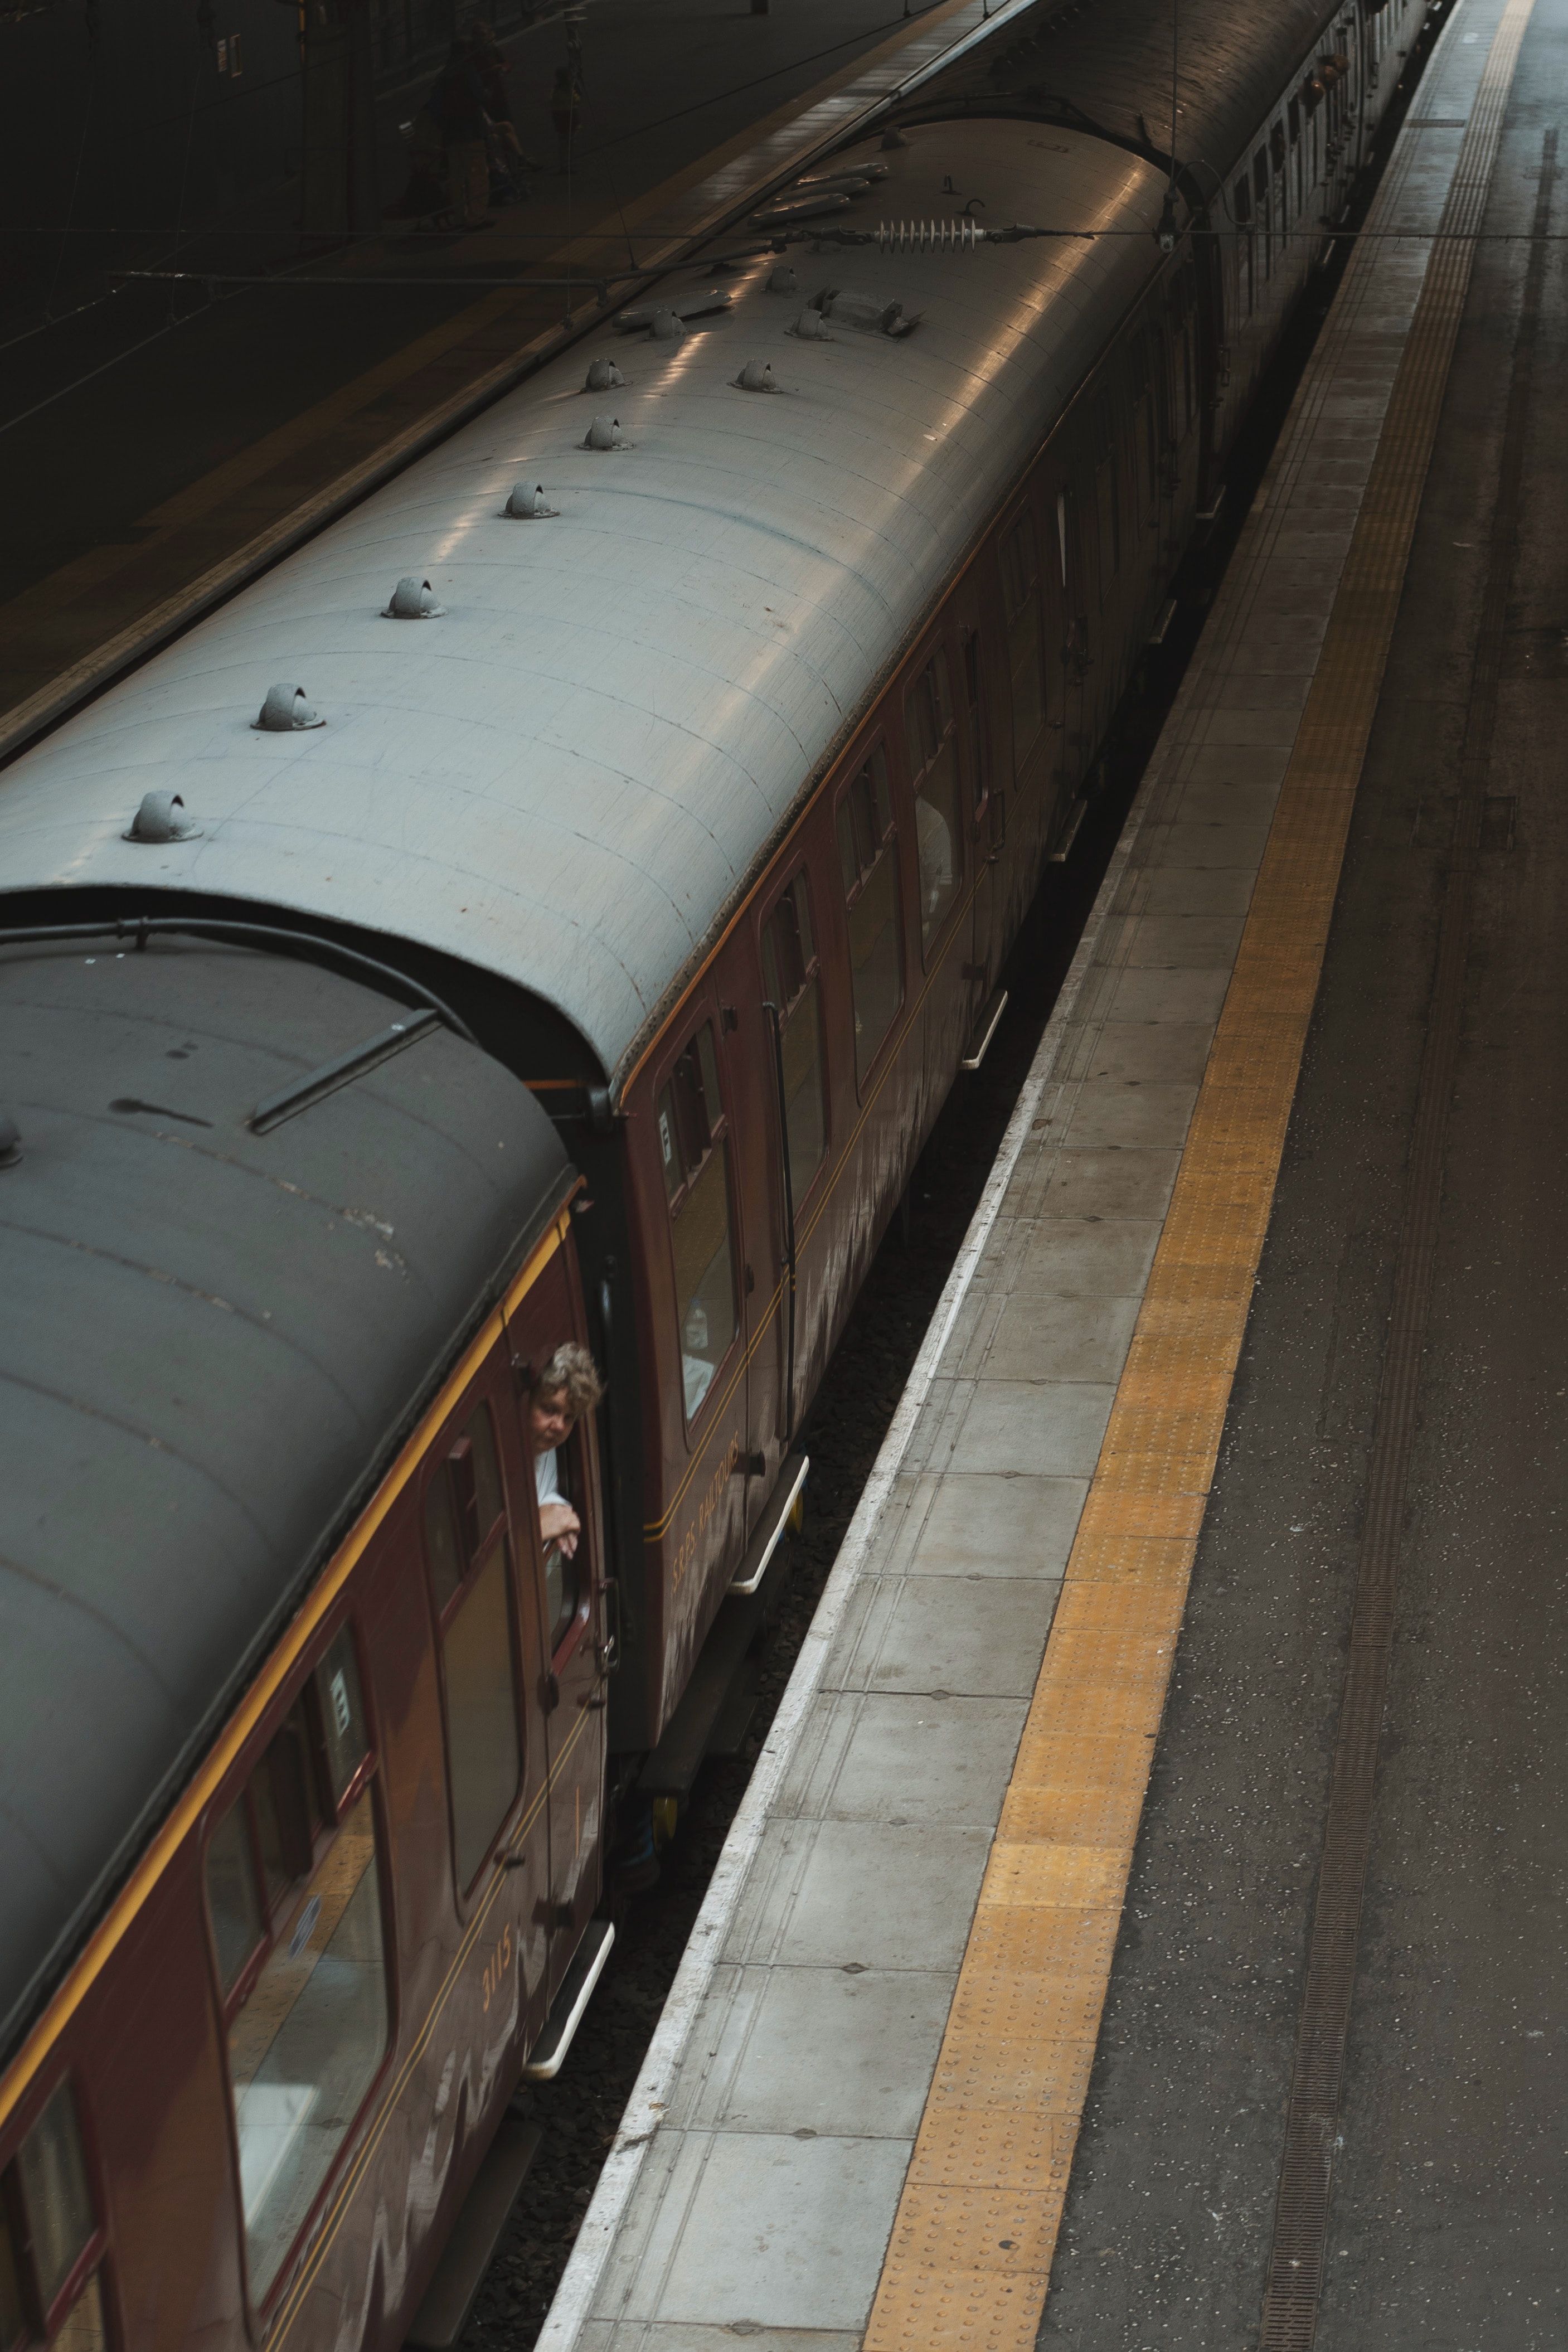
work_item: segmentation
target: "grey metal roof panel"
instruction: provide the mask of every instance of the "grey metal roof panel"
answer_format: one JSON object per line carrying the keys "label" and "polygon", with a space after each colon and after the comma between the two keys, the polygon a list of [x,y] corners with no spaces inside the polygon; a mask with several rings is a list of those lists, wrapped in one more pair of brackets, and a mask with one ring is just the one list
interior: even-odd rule
{"label": "grey metal roof panel", "polygon": [[159,942],[140,954],[69,948],[0,951],[0,1098],[22,1128],[24,1159],[0,1174],[0,2043],[9,2042],[38,1985],[57,1969],[321,1558],[438,1381],[454,1348],[563,1194],[570,1170],[552,1127],[522,1085],[442,1028],[262,1137],[245,1123],[264,1097],[408,1014],[375,992],[311,966],[240,950]]}
{"label": "grey metal roof panel", "polygon": [[[188,888],[400,935],[500,972],[558,1004],[612,1076],[932,603],[1160,259],[1153,238],[1163,184],[1148,163],[1072,132],[1037,142],[968,124],[918,136],[867,204],[887,213],[950,213],[942,176],[986,194],[988,219],[1064,219],[1137,232],[1092,244],[1030,244],[956,258],[877,254],[796,258],[805,296],[825,282],[858,286],[925,314],[907,341],[835,331],[830,342],[800,342],[787,331],[801,304],[763,291],[768,261],[734,278],[734,310],[674,348],[604,331],[562,358],[85,710],[0,777],[0,868],[9,887]],[[147,789],[179,790],[201,838],[155,849],[120,837]],[[264,736],[250,725],[270,684],[303,683],[328,723],[307,735]],[[380,617],[394,581],[417,566],[434,582],[446,618],[406,625]],[[515,480],[543,481],[559,520],[508,522],[500,513]],[[578,446],[611,397],[634,446],[608,456]],[[631,382],[609,398],[580,392],[589,359],[612,350]],[[783,395],[747,395],[731,380],[748,358],[770,359]]]}

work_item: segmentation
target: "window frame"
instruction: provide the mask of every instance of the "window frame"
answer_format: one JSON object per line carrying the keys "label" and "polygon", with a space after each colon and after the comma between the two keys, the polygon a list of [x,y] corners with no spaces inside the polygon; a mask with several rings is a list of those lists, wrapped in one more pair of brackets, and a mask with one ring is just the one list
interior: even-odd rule
{"label": "window frame", "polygon": [[[680,1283],[675,1256],[675,1217],[721,1142],[731,1148],[735,1143],[721,1051],[722,1022],[716,998],[706,992],[688,1002],[672,1025],[673,1035],[684,1042],[671,1045],[654,1069],[650,1091],[656,1147],[663,1093],[674,1085],[676,1066],[686,1054],[695,1050],[704,1027],[710,1029],[720,1099],[718,1120],[708,1118],[708,1142],[700,1160],[689,1172],[685,1168],[685,1145],[677,1129],[674,1141],[682,1164],[682,1180],[673,1193],[665,1181],[661,1157],[655,1159],[656,1182],[663,1200],[671,1294],[675,1308],[674,1334],[678,1364],[682,1352]],[[689,1450],[698,1442],[694,1434],[724,1388],[724,1376],[745,1333],[745,1304],[740,1275],[743,1259],[737,1152],[727,1147],[724,1157],[727,1177],[727,1223],[734,1321],[730,1343],[714,1367],[713,1375],[694,1414],[686,1412],[685,1378],[678,1382]]]}
{"label": "window frame", "polygon": [[[595,1586],[588,1497],[592,1483],[593,1464],[588,1459],[588,1440],[580,1420],[573,1424],[560,1450],[568,1454],[572,1472],[563,1482],[582,1524],[578,1555],[587,1565],[574,1613],[558,1644],[550,1646],[551,1626],[545,1621],[549,1547],[543,1539],[537,1490],[530,1478],[528,1503],[530,1530],[538,1566],[536,1587],[541,1655],[548,1661],[547,1671],[558,1675],[572,1660],[592,1620]],[[523,1778],[526,1786],[528,1755],[523,1751]],[[516,1687],[523,1687],[520,1675]]]}
{"label": "window frame", "polygon": [[[0,2168],[0,2208],[16,2258],[24,2326],[14,2352],[40,2352],[53,2341],[97,2274],[106,2344],[113,2348],[120,2340],[117,2305],[111,2284],[112,2250],[96,2122],[84,2095],[81,2073],[57,2051],[49,2066],[35,2078],[18,2109],[15,2137]],[[92,2213],[92,2228],[47,2307],[43,2302],[20,2169],[23,2148],[62,2088],[69,2090],[79,2153]]]}
{"label": "window frame", "polygon": [[[833,1149],[832,1100],[832,1069],[829,1051],[829,1027],[819,906],[815,898],[810,860],[799,842],[789,851],[789,869],[761,905],[757,931],[758,969],[765,993],[768,986],[764,944],[769,925],[798,884],[804,883],[813,950],[799,988],[778,1007],[781,1036],[787,1034],[790,1022],[814,981],[817,987],[817,1036],[823,1129],[823,1151],[803,1192],[793,1198],[797,1222],[805,1202],[811,1196],[831,1160]],[[788,1131],[782,1139],[785,1152],[789,1150]]]}
{"label": "window frame", "polygon": [[[851,1067],[855,1071],[856,1099],[864,1102],[881,1081],[883,1055],[894,1050],[904,1031],[909,992],[904,862],[900,855],[901,835],[894,783],[895,770],[887,725],[880,720],[848,757],[836,781],[830,798],[834,859],[839,863],[839,905],[845,929],[845,1002],[851,1026]],[[850,917],[890,853],[894,859],[896,887],[894,893],[899,957],[899,993],[897,1004],[861,1077],[853,1042],[855,1014],[853,962],[849,932]],[[839,833],[840,813],[863,772],[872,765],[879,749],[883,758],[890,814],[889,828],[870,865],[859,870],[852,888],[844,882]]]}
{"label": "window frame", "polygon": [[[239,2272],[246,2313],[265,2329],[287,2293],[323,2204],[331,2198],[369,2117],[384,2093],[400,2040],[401,1987],[391,1843],[373,1685],[366,1672],[364,1636],[352,1601],[347,1596],[316,1630],[308,1653],[250,1734],[204,1811],[196,1839],[198,1892],[215,2012]],[[270,1925],[225,1993],[207,1887],[207,1860],[214,1832],[244,1799],[269,1748],[345,1627],[350,1635],[365,1725],[366,1752],[339,1797],[332,1799],[329,1768],[319,1749],[315,1759],[332,1811],[329,1835],[315,1846],[309,1877],[315,1876],[348,1811],[369,1792],[379,1895],[387,2026],[381,2060],[264,2296],[253,2293],[239,2154],[237,2105],[227,2056],[229,2030],[279,1938]],[[320,1727],[312,1721],[312,1732],[319,1743]]]}
{"label": "window frame", "polygon": [[[957,671],[959,691],[967,692],[961,648],[956,664],[946,628],[940,624],[904,669],[898,689],[897,707],[904,738],[904,769],[915,830],[915,881],[922,971],[930,972],[946,950],[949,933],[962,908],[969,903],[967,837],[975,824],[975,804],[955,679]],[[909,704],[926,671],[935,669],[939,662],[945,666],[948,725],[942,742],[952,742],[957,780],[956,836],[952,845],[955,866],[951,901],[926,942],[918,843],[920,784],[936,761],[916,766],[916,747],[909,723]],[[899,824],[894,808],[892,838],[896,838]]]}

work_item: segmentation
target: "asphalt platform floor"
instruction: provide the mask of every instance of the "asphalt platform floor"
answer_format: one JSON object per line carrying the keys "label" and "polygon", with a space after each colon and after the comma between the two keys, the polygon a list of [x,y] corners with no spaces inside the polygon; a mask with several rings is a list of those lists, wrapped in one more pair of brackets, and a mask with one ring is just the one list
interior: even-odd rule
{"label": "asphalt platform floor", "polygon": [[[1476,254],[1381,700],[1359,791],[1319,994],[1160,1737],[1039,2343],[1196,2352],[1257,2344],[1359,1549],[1364,1527],[1420,1091],[1465,753],[1485,761],[1486,810],[1471,881],[1457,1059],[1441,1123],[1441,1194],[1398,1553],[1396,1613],[1316,2339],[1323,2352],[1477,2352],[1563,2345],[1568,2087],[1568,812],[1562,787],[1568,719],[1568,441],[1561,396],[1568,343],[1563,243],[1564,215],[1558,141],[1568,89],[1568,8],[1540,0],[1524,36],[1483,225]],[[1511,391],[1519,480],[1501,488]],[[1487,635],[1489,575],[1501,631]]]}

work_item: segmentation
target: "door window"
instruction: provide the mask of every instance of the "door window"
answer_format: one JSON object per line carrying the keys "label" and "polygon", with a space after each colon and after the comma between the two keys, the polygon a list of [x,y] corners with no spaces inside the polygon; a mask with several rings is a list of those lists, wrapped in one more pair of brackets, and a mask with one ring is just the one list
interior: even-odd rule
{"label": "door window", "polygon": [[785,1121],[792,1199],[799,1209],[825,1156],[827,1146],[827,1106],[821,1030],[820,980],[806,872],[800,869],[762,928],[762,951],[765,993],[778,1009],[781,1035]]}
{"label": "door window", "polygon": [[1026,512],[1019,518],[1001,543],[1001,571],[1007,625],[1016,773],[1040,731],[1045,712],[1040,600],[1033,519]]}
{"label": "door window", "polygon": [[736,1336],[737,1324],[731,1234],[727,1137],[712,1026],[705,1024],[677,1059],[657,1101],[658,1135],[672,1228],[678,1323],[686,1418],[695,1419]]}
{"label": "door window", "polygon": [[590,1564],[586,1548],[588,1518],[581,1430],[574,1427],[552,1455],[557,1499],[563,1497],[575,1510],[583,1530],[574,1539],[570,1555],[559,1540],[549,1540],[544,1547],[545,1628],[547,1651],[552,1659],[573,1628],[590,1590]]}
{"label": "door window", "polygon": [[962,877],[962,847],[959,761],[946,652],[940,648],[914,678],[904,697],[904,718],[915,799],[923,955],[938,934],[957,895]]}
{"label": "door window", "polygon": [[55,2090],[7,2171],[0,2193],[0,2352],[11,2352],[26,2343],[47,2343],[63,2352],[103,2352],[107,2342],[101,2282],[104,2237],[96,2216],[71,2084],[67,2081]]}
{"label": "door window", "polygon": [[241,1793],[211,1835],[205,1865],[208,1902],[223,1991],[247,2263],[252,2297],[259,2303],[274,2283],[375,2078],[386,2047],[390,2024],[371,1785],[373,1774],[351,1633],[340,1630]]}
{"label": "door window", "polygon": [[472,1885],[516,1800],[521,1771],[505,1502],[489,1406],[481,1402],[432,1478],[424,1498],[426,1543],[440,1630],[446,1709],[448,1772],[457,1879],[464,1890]]}
{"label": "door window", "polygon": [[845,790],[837,806],[837,831],[848,918],[857,1085],[862,1086],[902,1003],[904,983],[899,902],[898,845],[893,817],[885,751],[880,743]]}

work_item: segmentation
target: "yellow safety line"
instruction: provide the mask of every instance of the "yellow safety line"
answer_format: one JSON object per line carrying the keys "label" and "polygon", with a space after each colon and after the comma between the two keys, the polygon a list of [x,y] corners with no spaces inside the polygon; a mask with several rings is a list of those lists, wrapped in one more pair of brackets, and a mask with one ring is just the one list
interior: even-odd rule
{"label": "yellow safety line", "polygon": [[[1004,1807],[867,2331],[863,2352],[1027,2352],[1039,2330],[1149,1770],[1194,1557],[1242,1339],[1315,995],[1356,787],[1375,710],[1474,248],[1456,241],[1434,249],[1268,844],[1166,1223],[1077,1537]],[[1534,0],[1510,0],[1491,45],[1442,225],[1473,228],[1484,204],[1515,62]]]}

